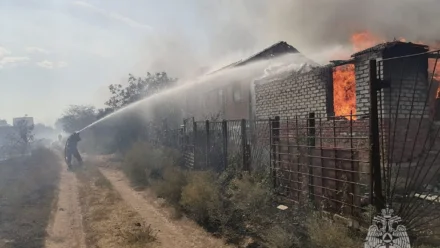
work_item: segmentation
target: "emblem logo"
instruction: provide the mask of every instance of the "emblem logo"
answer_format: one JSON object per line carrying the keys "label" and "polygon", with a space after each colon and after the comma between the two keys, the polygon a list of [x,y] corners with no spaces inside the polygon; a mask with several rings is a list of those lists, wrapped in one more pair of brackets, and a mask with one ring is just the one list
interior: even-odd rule
{"label": "emblem logo", "polygon": [[400,224],[402,220],[400,217],[394,215],[394,211],[387,206],[385,209],[382,209],[381,214],[373,218],[373,224],[369,228],[365,243],[363,248],[411,248],[409,238],[406,229],[406,227]]}

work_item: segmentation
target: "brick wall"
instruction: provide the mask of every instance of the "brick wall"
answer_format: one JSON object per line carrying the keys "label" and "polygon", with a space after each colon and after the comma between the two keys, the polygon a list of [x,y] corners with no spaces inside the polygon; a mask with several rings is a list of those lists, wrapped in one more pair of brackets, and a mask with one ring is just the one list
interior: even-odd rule
{"label": "brick wall", "polygon": [[386,153],[392,163],[398,163],[416,159],[424,153],[423,148],[430,131],[430,123],[429,116],[432,108],[429,105],[432,101],[433,92],[429,93],[428,75],[427,71],[428,67],[428,60],[426,56],[406,56],[426,52],[426,48],[403,44],[397,44],[397,45],[372,52],[355,55],[356,88],[357,100],[357,114],[368,114],[370,105],[369,96],[369,59],[377,59],[377,74],[380,79],[389,84],[389,87],[381,89],[378,94],[378,100],[379,114],[382,113],[383,125],[381,135],[384,141],[383,145]]}
{"label": "brick wall", "polygon": [[377,59],[377,74],[379,78],[389,83],[391,87],[380,90],[379,99],[382,103],[382,107],[384,118],[389,118],[390,112],[393,118],[410,118],[409,114],[428,118],[430,109],[429,104],[430,101],[426,101],[428,96],[428,76],[427,72],[428,66],[428,60],[426,56],[414,56],[395,59],[389,59],[410,55],[418,54],[426,52],[426,48],[402,43],[386,48],[369,52],[354,55],[355,63],[356,85],[356,102],[357,114],[368,114],[370,105],[369,96],[369,59]]}
{"label": "brick wall", "polygon": [[[356,91],[356,111],[357,115],[364,115],[369,113],[370,104],[369,93],[370,92],[369,87],[369,59],[381,59],[382,55],[381,52],[372,52],[355,57],[355,69]],[[378,69],[378,74],[382,71],[380,67]]]}
{"label": "brick wall", "polygon": [[385,60],[379,64],[383,64],[383,79],[390,83],[390,88],[383,89],[384,97],[383,107],[384,113],[384,117],[389,118],[388,114],[391,114],[391,118],[416,118],[418,117],[429,118],[429,105],[428,92],[429,84],[428,86],[427,58],[423,56],[416,56],[400,59]]}
{"label": "brick wall", "polygon": [[287,76],[259,81],[255,83],[255,115],[257,119],[264,119],[276,116],[289,117],[293,117],[297,115],[304,117],[310,112],[314,112],[322,116],[332,115],[333,109],[333,100],[332,71],[330,67],[319,67],[307,73],[297,75],[295,74]]}

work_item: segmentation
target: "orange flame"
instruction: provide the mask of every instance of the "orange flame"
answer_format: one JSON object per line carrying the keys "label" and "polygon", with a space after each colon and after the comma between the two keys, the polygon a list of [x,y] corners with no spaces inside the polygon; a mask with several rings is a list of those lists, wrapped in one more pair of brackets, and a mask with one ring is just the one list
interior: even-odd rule
{"label": "orange flame", "polygon": [[[343,66],[335,67],[333,73],[333,88],[334,106],[335,116],[349,116],[351,112],[354,116],[356,113],[356,99],[355,76],[355,69],[354,65],[347,65]],[[361,32],[353,35],[350,40],[352,44],[352,52],[354,53],[366,49],[375,45],[379,43],[380,39],[370,33],[366,32]]]}
{"label": "orange flame", "polygon": [[[333,88],[334,106],[335,116],[347,116],[351,113],[356,114],[356,101],[355,78],[355,70],[354,65],[347,65],[343,66],[335,67],[333,73]],[[368,32],[360,32],[352,35],[350,39],[352,46],[352,52],[355,53],[376,45],[385,41],[385,40]],[[439,82],[439,87],[437,90],[437,98],[440,98],[440,60],[436,67],[436,59],[429,59],[428,64],[428,71],[433,74],[434,79]],[[440,42],[433,44],[429,44],[432,51],[433,50],[440,50]],[[407,42],[406,38],[402,38],[397,39],[402,42]],[[414,44],[427,44],[421,41],[413,42]]]}
{"label": "orange flame", "polygon": [[334,106],[335,116],[349,116],[351,112],[354,116],[356,113],[356,101],[355,78],[355,68],[353,64],[345,65],[334,68],[333,75],[333,88]]}
{"label": "orange flame", "polygon": [[359,33],[353,34],[350,40],[352,44],[353,50],[354,53],[358,52],[376,45],[381,42],[381,40],[381,39],[372,34],[368,32],[361,32]]}

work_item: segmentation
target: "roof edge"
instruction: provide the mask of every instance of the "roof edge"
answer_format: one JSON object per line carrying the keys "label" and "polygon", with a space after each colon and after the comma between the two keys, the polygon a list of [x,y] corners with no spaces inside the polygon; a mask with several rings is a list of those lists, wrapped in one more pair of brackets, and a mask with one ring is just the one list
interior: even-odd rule
{"label": "roof edge", "polygon": [[357,56],[365,54],[374,52],[378,52],[388,48],[390,48],[397,45],[405,45],[413,47],[425,48],[429,48],[429,46],[427,45],[420,44],[409,42],[395,41],[391,41],[389,42],[384,42],[371,47],[360,51],[353,54],[350,56],[353,58]]}

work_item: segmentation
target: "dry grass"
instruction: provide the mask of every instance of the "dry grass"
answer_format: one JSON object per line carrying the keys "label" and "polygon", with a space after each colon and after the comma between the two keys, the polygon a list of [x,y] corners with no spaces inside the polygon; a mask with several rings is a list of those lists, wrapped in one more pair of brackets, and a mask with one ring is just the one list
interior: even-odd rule
{"label": "dry grass", "polygon": [[187,184],[186,175],[182,170],[177,167],[171,166],[167,166],[163,171],[163,175],[161,180],[157,180],[152,183],[152,188],[158,197],[166,199],[170,203],[175,205],[178,204],[181,198],[182,192],[183,187]]}
{"label": "dry grass", "polygon": [[311,214],[308,219],[307,228],[311,243],[316,247],[323,248],[344,248],[361,247],[363,246],[363,242],[361,238],[357,237],[351,232],[349,228],[339,223],[334,222],[316,215]]}
{"label": "dry grass", "polygon": [[214,174],[210,172],[202,171],[196,171],[189,173],[187,181],[189,182],[183,187],[181,197],[180,204],[187,213],[195,220],[200,223],[205,223],[209,221],[209,215],[210,211],[216,207],[221,205],[219,197],[220,195],[218,186],[215,184],[216,178]]}
{"label": "dry grass", "polygon": [[178,153],[169,149],[158,149],[158,148],[148,144],[139,142],[140,143],[135,143],[125,156],[122,169],[134,186],[149,186],[153,180],[162,179],[163,169],[176,164],[180,158]]}
{"label": "dry grass", "polygon": [[141,246],[144,244],[153,243],[156,239],[156,232],[150,225],[138,223],[135,223],[135,225],[123,229],[119,229],[119,236],[123,238],[129,244],[131,244],[137,246]]}
{"label": "dry grass", "polygon": [[42,148],[33,151],[31,156],[0,162],[0,247],[16,247],[39,248],[44,246],[44,240],[46,236],[46,229],[56,197],[57,186],[60,166],[58,157],[50,150]]}
{"label": "dry grass", "polygon": [[148,225],[143,223],[142,218],[132,209],[126,204],[117,192],[113,189],[111,184],[99,171],[94,165],[89,164],[77,171],[80,187],[79,186],[80,201],[83,214],[83,224],[86,235],[86,242],[89,247],[106,247],[110,248],[115,247],[133,248],[148,247],[156,240],[156,232]]}
{"label": "dry grass", "polygon": [[[228,166],[229,169],[220,175],[206,171],[182,171],[178,166],[178,154],[171,155],[169,150],[163,150],[143,144],[137,144],[129,153],[129,157],[125,159],[124,167],[129,167],[128,171],[143,171],[144,185],[151,187],[158,197],[164,198],[175,208],[178,215],[183,212],[209,231],[222,236],[230,242],[248,247],[266,247],[289,248],[301,247],[310,248],[340,248],[363,247],[363,239],[366,234],[356,232],[343,224],[318,216],[309,206],[305,206],[300,209],[291,209],[283,211],[277,209],[273,193],[267,177],[268,173],[262,170],[251,175],[237,171],[233,165]],[[132,176],[128,173],[129,178],[136,182],[137,178]],[[429,248],[429,246],[415,246],[422,248]]]}

